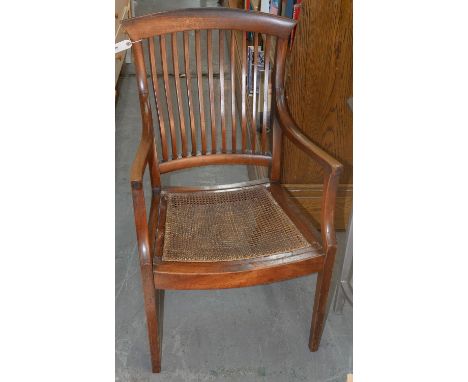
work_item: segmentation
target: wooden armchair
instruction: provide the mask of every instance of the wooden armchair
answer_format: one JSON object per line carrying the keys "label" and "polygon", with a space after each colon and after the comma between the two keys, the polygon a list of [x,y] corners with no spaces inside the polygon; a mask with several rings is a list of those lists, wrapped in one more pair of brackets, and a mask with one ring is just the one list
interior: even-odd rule
{"label": "wooden armchair", "polygon": [[[164,12],[125,20],[123,24],[132,41],[143,126],[140,143],[131,171],[131,184],[153,373],[161,370],[161,315],[164,289],[212,289],[233,288],[264,284],[318,273],[309,343],[310,351],[317,351],[322,333],[336,248],[335,230],[333,222],[336,192],[342,165],[302,134],[289,112],[284,93],[285,60],[288,48],[288,39],[295,22],[289,19],[261,13],[223,8],[202,8]],[[324,175],[324,189],[321,218],[321,235],[316,231],[309,220],[289,199],[280,185],[282,138],[283,134],[323,167]],[[182,169],[216,164],[221,165],[245,164],[269,168],[269,180],[210,188],[184,187],[162,187],[160,174]],[[249,95],[247,75],[247,32],[253,41],[253,61],[252,90]],[[154,130],[150,94],[143,51],[147,46],[157,126]],[[143,177],[148,168],[152,188],[151,208],[147,217],[143,187]],[[263,41],[265,65],[259,68],[259,45]],[[206,35],[206,51],[202,49],[202,38]],[[195,64],[189,59],[195,51]]]}

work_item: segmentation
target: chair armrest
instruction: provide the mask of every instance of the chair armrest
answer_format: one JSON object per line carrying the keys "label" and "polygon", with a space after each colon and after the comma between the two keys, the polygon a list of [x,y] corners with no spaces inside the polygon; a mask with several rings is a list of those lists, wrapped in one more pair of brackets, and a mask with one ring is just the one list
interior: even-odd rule
{"label": "chair armrest", "polygon": [[299,148],[306,153],[323,167],[325,171],[331,173],[336,172],[341,173],[343,166],[342,164],[315,144],[301,132],[291,115],[285,99],[284,94],[278,94],[276,101],[276,109],[277,111],[276,116],[282,130],[291,141]]}
{"label": "chair armrest", "polygon": [[130,180],[133,188],[135,183],[142,184],[143,177],[146,167],[147,162],[148,164],[148,156],[150,151],[151,145],[151,140],[141,140],[139,144],[137,152],[131,168]]}
{"label": "chair armrest", "polygon": [[148,224],[146,210],[146,206],[143,188],[140,182],[132,182],[132,194],[134,211],[134,215],[139,256],[140,258],[140,265],[143,267],[152,265],[152,260],[149,236]]}
{"label": "chair armrest", "polygon": [[339,177],[343,169],[343,165],[338,161],[316,145],[302,133],[291,115],[289,109],[285,100],[284,93],[278,92],[276,99],[276,117],[282,130],[289,139],[299,148],[319,164],[325,170],[321,212],[321,228],[322,240],[326,254],[327,252],[336,250],[336,239],[334,223],[334,214]]}
{"label": "chair armrest", "polygon": [[138,245],[138,249],[140,260],[140,265],[143,267],[152,265],[152,259],[150,251],[150,245],[146,207],[145,198],[143,188],[143,177],[148,161],[148,157],[152,141],[141,139],[135,158],[132,164],[130,177],[131,183],[136,233]]}

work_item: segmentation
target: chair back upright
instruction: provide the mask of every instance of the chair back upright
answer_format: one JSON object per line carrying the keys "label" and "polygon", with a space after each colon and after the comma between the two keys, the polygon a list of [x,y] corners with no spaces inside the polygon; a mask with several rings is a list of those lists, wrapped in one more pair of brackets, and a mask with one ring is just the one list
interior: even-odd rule
{"label": "chair back upright", "polygon": [[[274,181],[280,180],[281,132],[273,121],[272,107],[275,93],[284,88],[285,61],[289,37],[295,22],[289,19],[263,13],[226,8],[199,8],[163,12],[125,20],[123,24],[132,42],[143,124],[141,141],[153,140],[156,154],[150,158],[152,167],[163,173],[185,168],[213,164],[246,164],[271,167],[270,178]],[[151,91],[148,85],[148,73],[151,80]]]}

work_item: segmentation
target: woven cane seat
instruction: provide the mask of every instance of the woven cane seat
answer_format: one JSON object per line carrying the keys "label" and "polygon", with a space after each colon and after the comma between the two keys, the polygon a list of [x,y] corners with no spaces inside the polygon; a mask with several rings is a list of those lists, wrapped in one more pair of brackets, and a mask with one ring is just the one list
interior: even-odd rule
{"label": "woven cane seat", "polygon": [[256,186],[234,190],[166,193],[165,197],[167,202],[166,219],[162,261],[197,262],[227,261],[258,258],[283,253],[288,253],[300,250],[306,250],[311,247],[321,247],[318,243],[309,243],[300,232],[274,199],[266,187],[262,186]]}

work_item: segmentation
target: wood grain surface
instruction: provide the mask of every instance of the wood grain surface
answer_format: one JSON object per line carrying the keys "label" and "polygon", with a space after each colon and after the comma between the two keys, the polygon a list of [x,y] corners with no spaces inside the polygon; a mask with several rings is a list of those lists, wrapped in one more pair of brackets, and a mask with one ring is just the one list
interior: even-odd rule
{"label": "wood grain surface", "polygon": [[[323,188],[323,184],[284,184],[283,186],[287,192],[288,196],[297,204],[302,208],[307,211],[307,214],[311,219],[315,227],[318,229],[320,228],[320,219]],[[337,191],[335,214],[335,228],[338,230],[345,230],[347,226],[348,220],[347,220],[352,208],[352,198],[353,190],[352,185],[346,184],[340,184]]]}
{"label": "wood grain surface", "polygon": [[[298,23],[294,45],[291,51],[286,82],[286,96],[292,115],[303,132],[315,143],[344,164],[344,172],[340,179],[341,184],[352,184],[352,113],[347,103],[347,99],[352,96],[352,0],[303,0],[300,19]],[[283,144],[283,167],[282,182],[293,184],[318,184],[322,182],[322,174],[319,166],[307,159],[306,155],[299,150],[286,138]]]}

